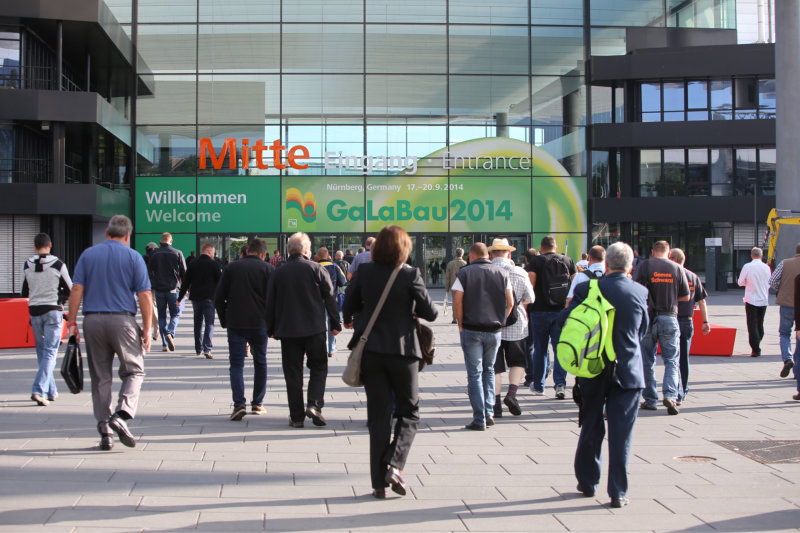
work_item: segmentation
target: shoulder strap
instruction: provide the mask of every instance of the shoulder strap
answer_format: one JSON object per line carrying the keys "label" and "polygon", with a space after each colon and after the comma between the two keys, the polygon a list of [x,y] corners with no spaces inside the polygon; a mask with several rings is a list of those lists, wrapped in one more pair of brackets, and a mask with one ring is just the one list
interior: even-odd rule
{"label": "shoulder strap", "polygon": [[366,340],[371,332],[373,328],[378,316],[388,297],[388,294],[402,266],[402,264],[394,269],[388,280],[379,300],[361,337],[362,339]]}

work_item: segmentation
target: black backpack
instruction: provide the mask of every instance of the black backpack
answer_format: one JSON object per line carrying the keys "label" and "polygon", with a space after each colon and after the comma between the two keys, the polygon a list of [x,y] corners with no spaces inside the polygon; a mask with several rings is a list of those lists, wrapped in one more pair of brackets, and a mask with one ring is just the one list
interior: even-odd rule
{"label": "black backpack", "polygon": [[570,285],[570,278],[569,269],[566,263],[560,255],[554,254],[551,256],[546,256],[544,264],[542,268],[542,291],[548,304],[551,306],[564,308]]}

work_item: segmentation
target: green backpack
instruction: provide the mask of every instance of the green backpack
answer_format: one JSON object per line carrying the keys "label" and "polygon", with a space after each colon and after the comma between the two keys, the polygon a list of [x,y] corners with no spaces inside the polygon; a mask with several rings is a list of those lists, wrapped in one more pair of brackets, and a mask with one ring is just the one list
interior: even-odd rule
{"label": "green backpack", "polygon": [[598,376],[604,369],[607,362],[612,362],[616,360],[612,342],[612,332],[614,323],[615,309],[603,296],[598,286],[598,280],[592,278],[589,282],[589,291],[586,299],[571,311],[563,326],[557,347],[558,360],[564,370],[579,377],[590,378]]}

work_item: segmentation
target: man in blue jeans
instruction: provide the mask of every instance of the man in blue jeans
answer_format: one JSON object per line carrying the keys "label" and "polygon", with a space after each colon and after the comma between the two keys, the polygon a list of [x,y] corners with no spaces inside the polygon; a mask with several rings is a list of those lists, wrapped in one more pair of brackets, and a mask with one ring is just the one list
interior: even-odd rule
{"label": "man in blue jeans", "polygon": [[800,358],[800,342],[796,342],[793,350],[791,349],[792,327],[796,310],[794,306],[794,293],[795,279],[800,273],[800,242],[796,246],[796,253],[795,257],[781,261],[769,280],[770,286],[777,291],[776,303],[779,307],[780,318],[779,327],[780,347],[783,366],[780,372],[780,377],[787,377],[794,366],[794,359]]}
{"label": "man in blue jeans", "polygon": [[[172,247],[173,238],[170,233],[166,232],[162,234],[160,247],[151,254],[147,265],[152,287],[155,294],[159,328],[162,340],[162,351],[175,351],[174,336],[178,323],[180,312],[180,308],[178,304],[178,285],[185,276],[186,272],[186,264],[182,252]],[[169,313],[169,323],[167,323],[167,309]]]}
{"label": "man in blue jeans", "polygon": [[41,406],[46,406],[58,396],[57,390],[53,374],[63,326],[63,309],[62,304],[69,296],[72,284],[67,268],[57,257],[50,254],[52,244],[49,236],[45,233],[39,233],[34,239],[36,254],[28,259],[23,267],[24,279],[22,289],[22,298],[28,298],[30,321],[33,330],[38,364],[38,370],[33,383],[31,399]]}
{"label": "man in blue jeans", "polygon": [[493,418],[495,389],[494,363],[501,338],[500,331],[514,306],[512,289],[507,272],[490,261],[487,246],[483,243],[475,243],[469,250],[470,264],[459,271],[451,288],[453,299],[453,314],[458,323],[468,379],[468,393],[473,412],[473,420],[464,427],[469,430],[483,431],[494,424]]}
{"label": "man in blue jeans", "polygon": [[650,319],[650,327],[641,345],[645,380],[644,401],[639,408],[647,410],[656,410],[658,400],[657,385],[655,376],[656,346],[659,343],[665,368],[662,387],[663,403],[670,415],[677,415],[679,411],[678,403],[680,382],[679,365],[679,348],[680,330],[678,322],[678,303],[690,300],[690,290],[684,270],[676,263],[667,258],[671,246],[665,241],[657,241],[653,246],[651,258],[640,262],[633,279],[648,289],[648,312]]}
{"label": "man in blue jeans", "polygon": [[187,272],[178,296],[178,306],[182,303],[185,295],[191,288],[190,295],[194,312],[194,330],[195,350],[198,357],[202,355],[208,359],[212,359],[212,341],[215,317],[214,310],[214,300],[216,288],[222,273],[221,265],[214,259],[215,253],[215,246],[209,242],[205,242],[201,248],[201,255],[187,267]]}
{"label": "man in blue jeans", "polygon": [[251,400],[251,414],[262,415],[267,411],[262,405],[266,390],[267,374],[266,354],[267,344],[266,313],[266,299],[269,280],[275,271],[274,267],[265,261],[267,247],[265,241],[255,237],[248,245],[246,256],[229,264],[223,272],[215,294],[215,305],[220,325],[228,330],[229,360],[229,375],[234,406],[229,420],[240,421],[247,413],[243,371],[247,343],[249,344],[254,366],[253,392]]}
{"label": "man in blue jeans", "polygon": [[554,357],[553,376],[556,399],[564,399],[566,392],[566,373],[561,367],[555,354],[561,330],[559,314],[565,307],[571,280],[577,272],[574,262],[568,257],[557,253],[557,245],[553,236],[545,236],[541,242],[541,255],[533,256],[526,267],[534,290],[535,300],[529,308],[531,341],[529,356],[532,360],[532,380],[529,387],[535,395],[543,395],[546,379],[550,372],[550,359],[548,353],[548,342],[552,345]]}

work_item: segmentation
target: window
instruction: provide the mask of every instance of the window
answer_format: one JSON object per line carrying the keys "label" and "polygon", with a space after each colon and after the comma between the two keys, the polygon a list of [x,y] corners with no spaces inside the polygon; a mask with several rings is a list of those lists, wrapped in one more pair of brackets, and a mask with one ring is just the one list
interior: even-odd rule
{"label": "window", "polygon": [[775,119],[776,101],[776,84],[774,79],[763,79],[758,81],[759,102],[758,103],[758,118],[763,119]]}
{"label": "window", "polygon": [[642,122],[657,122],[661,120],[661,84],[657,82],[653,83],[641,83],[641,100]]}
{"label": "window", "polygon": [[712,196],[731,196],[733,191],[734,168],[733,153],[733,149],[713,149],[710,151],[711,189]]}
{"label": "window", "polygon": [[728,80],[715,80],[710,83],[711,101],[711,120],[728,120],[732,119],[732,83]]}
{"label": "window", "polygon": [[737,196],[744,195],[752,195],[754,191],[754,187],[758,177],[757,168],[756,149],[735,149],[736,170],[735,193]]}
{"label": "window", "polygon": [[759,150],[759,194],[767,196],[775,196],[776,171],[776,150],[773,148],[763,148]]}
{"label": "window", "polygon": [[687,162],[688,162],[686,174],[687,188],[687,192],[689,196],[708,196],[710,192],[709,167],[709,152],[707,148],[701,149],[691,149],[687,150]]}
{"label": "window", "polygon": [[664,121],[683,121],[685,105],[684,98],[684,83],[680,81],[675,82],[664,82],[663,87],[663,107],[664,111],[663,118]]}
{"label": "window", "polygon": [[708,110],[709,106],[708,99],[708,82],[704,80],[698,81],[687,81],[687,100],[688,104],[687,111],[687,120],[691,121],[696,120],[708,120],[709,116]]}
{"label": "window", "polygon": [[658,189],[661,179],[661,150],[640,150],[640,197],[653,197],[658,196]]}
{"label": "window", "polygon": [[682,149],[669,149],[663,151],[663,178],[664,182],[662,196],[682,196],[686,195],[686,174],[685,151]]}

